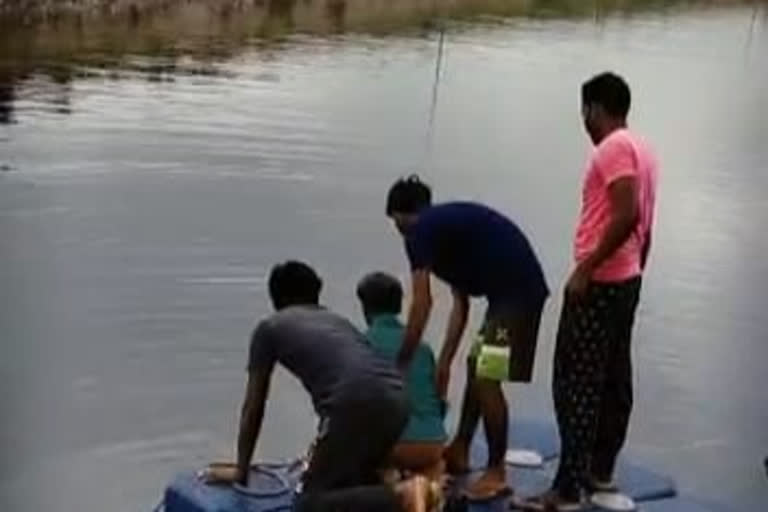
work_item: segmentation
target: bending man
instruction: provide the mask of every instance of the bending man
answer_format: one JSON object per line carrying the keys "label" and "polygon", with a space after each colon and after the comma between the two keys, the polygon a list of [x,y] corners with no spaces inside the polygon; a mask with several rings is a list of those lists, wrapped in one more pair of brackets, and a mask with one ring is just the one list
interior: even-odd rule
{"label": "bending man", "polygon": [[[483,205],[466,202],[456,202],[431,205],[431,189],[414,176],[394,183],[388,194],[386,212],[404,238],[412,273],[412,303],[408,316],[405,338],[397,361],[402,368],[408,366],[419,343],[432,308],[430,275],[434,274],[452,287],[453,306],[437,366],[437,387],[442,398],[447,394],[451,364],[466,326],[471,296],[485,297],[489,303],[484,323],[469,357],[467,375],[458,433],[446,451],[447,470],[453,473],[468,471],[469,447],[480,417],[484,422],[489,452],[487,470],[466,492],[471,499],[487,499],[507,492],[504,458],[507,447],[508,412],[501,386],[502,381],[530,382],[541,314],[548,292],[542,269],[531,245],[521,230],[505,216]],[[511,358],[503,355],[506,348],[511,349]],[[494,346],[503,350],[486,350]]]}
{"label": "bending man", "polygon": [[278,362],[300,380],[311,396],[314,407],[320,418],[319,432],[296,504],[298,512],[319,512],[364,510],[374,512],[425,512],[431,487],[425,478],[417,477],[392,487],[380,483],[379,470],[385,467],[408,418],[408,405],[401,378],[394,365],[373,353],[362,334],[348,321],[318,305],[321,281],[311,268],[300,262],[288,262],[274,268],[269,279],[270,296],[277,312],[260,323],[253,334],[250,347],[247,388],[241,416],[238,444],[237,469],[230,478],[246,484],[249,468],[262,423],[271,374]]}

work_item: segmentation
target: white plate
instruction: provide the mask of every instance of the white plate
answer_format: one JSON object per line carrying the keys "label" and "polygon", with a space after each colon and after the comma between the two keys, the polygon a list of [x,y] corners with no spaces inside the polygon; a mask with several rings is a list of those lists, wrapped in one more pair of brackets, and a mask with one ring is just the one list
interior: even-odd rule
{"label": "white plate", "polygon": [[506,463],[513,466],[526,467],[541,467],[544,462],[543,457],[538,452],[530,450],[515,449],[511,449],[506,452],[505,458]]}
{"label": "white plate", "polygon": [[637,510],[635,503],[630,497],[620,493],[614,493],[598,492],[591,495],[590,501],[594,505],[607,510],[626,512],[631,512]]}

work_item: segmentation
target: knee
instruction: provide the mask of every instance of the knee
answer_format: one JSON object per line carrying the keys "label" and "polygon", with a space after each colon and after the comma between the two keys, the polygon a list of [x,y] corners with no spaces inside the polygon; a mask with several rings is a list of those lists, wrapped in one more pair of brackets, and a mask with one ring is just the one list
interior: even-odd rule
{"label": "knee", "polygon": [[475,378],[473,384],[475,387],[475,392],[478,400],[483,403],[497,403],[500,397],[503,401],[503,395],[501,386],[501,382],[484,378]]}

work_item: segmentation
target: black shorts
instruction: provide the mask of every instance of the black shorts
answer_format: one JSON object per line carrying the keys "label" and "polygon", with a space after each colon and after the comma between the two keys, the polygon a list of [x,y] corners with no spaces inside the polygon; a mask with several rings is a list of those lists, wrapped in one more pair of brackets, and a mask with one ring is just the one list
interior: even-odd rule
{"label": "black shorts", "polygon": [[475,361],[479,355],[483,345],[506,346],[510,348],[510,355],[507,376],[502,380],[514,382],[530,382],[532,377],[541,317],[544,305],[544,300],[534,306],[523,306],[508,302],[496,300],[489,302],[483,325],[478,333],[470,353],[470,358]]}
{"label": "black shorts", "polygon": [[378,471],[388,464],[392,451],[407,423],[409,416],[409,409],[407,397],[403,391],[381,393],[364,400],[355,401],[337,409],[331,415],[320,420],[318,436],[310,452],[309,466],[303,477],[302,488],[303,492],[311,493],[378,483],[379,478]]}

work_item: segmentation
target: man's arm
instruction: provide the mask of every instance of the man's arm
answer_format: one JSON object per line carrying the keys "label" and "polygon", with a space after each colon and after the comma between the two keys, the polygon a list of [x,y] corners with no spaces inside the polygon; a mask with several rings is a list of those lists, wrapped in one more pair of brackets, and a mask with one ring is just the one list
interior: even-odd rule
{"label": "man's arm", "polygon": [[249,371],[244,401],[242,407],[237,447],[237,481],[243,484],[247,484],[248,471],[256,444],[262,425],[265,407],[269,389],[270,379],[273,367],[269,366],[253,368]]}
{"label": "man's arm", "polygon": [[404,338],[397,360],[398,367],[402,369],[407,368],[418,345],[421,339],[431,311],[432,303],[432,299],[430,285],[430,272],[426,269],[420,269],[412,271],[412,300],[408,316]]}
{"label": "man's arm", "polygon": [[437,368],[437,390],[440,397],[446,398],[450,377],[450,369],[462,336],[466,327],[470,305],[469,297],[465,294],[454,288],[452,289],[453,298],[453,304],[448,323],[445,339],[439,356]]}
{"label": "man's arm", "polygon": [[568,290],[576,296],[582,295],[585,293],[594,270],[610,257],[625,243],[636,227],[638,219],[639,209],[637,193],[637,179],[633,176],[625,176],[617,179],[609,185],[608,190],[611,212],[609,222],[596,249],[577,266],[568,284]]}

